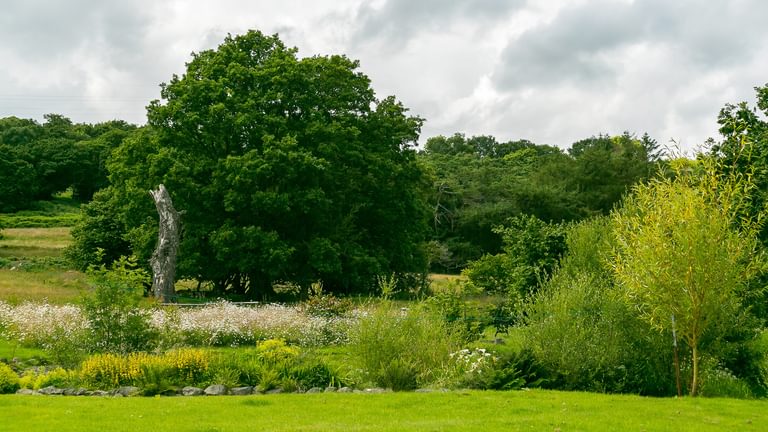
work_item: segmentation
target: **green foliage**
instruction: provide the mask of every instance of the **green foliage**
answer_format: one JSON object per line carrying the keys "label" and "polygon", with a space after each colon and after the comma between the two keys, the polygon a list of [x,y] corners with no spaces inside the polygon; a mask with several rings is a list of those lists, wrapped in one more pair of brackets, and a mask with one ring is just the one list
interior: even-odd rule
{"label": "green foliage", "polygon": [[112,121],[94,125],[74,124],[68,118],[54,114],[47,114],[42,125],[33,120],[28,120],[11,117],[0,119],[0,211],[7,212],[30,208],[35,200],[50,200],[54,194],[71,188],[75,199],[88,201],[95,191],[107,185],[105,162],[111,150],[137,128],[122,121]]}
{"label": "green foliage", "polygon": [[19,377],[13,369],[8,365],[4,363],[0,362],[0,394],[13,393],[19,389]]}
{"label": "green foliage", "polygon": [[604,282],[584,274],[574,278],[557,274],[526,308],[526,346],[530,347],[539,363],[545,371],[545,387],[569,390],[636,393],[651,395],[669,395],[674,393],[674,376],[671,367],[671,337],[665,338],[654,332],[621,301]]}
{"label": "green foliage", "polygon": [[727,369],[720,367],[714,359],[709,358],[702,361],[701,384],[698,394],[705,397],[723,397],[743,399],[747,399],[754,398],[754,395],[746,381],[735,376],[732,372]]}
{"label": "green foliage", "polygon": [[308,299],[302,303],[303,309],[309,314],[313,316],[328,318],[347,316],[352,310],[354,306],[350,300],[338,298],[332,294],[324,293],[321,282],[313,283],[310,289],[310,295]]}
{"label": "green foliage", "polygon": [[674,376],[671,367],[671,335],[657,333],[639,318],[632,307],[624,303],[614,286],[607,263],[611,250],[611,226],[603,217],[571,226],[567,238],[567,252],[552,277],[526,305],[523,310],[525,339],[524,346],[530,348],[542,370],[540,378],[545,379],[543,385],[550,388],[607,392],[623,392],[653,395],[669,395],[674,393]]}
{"label": "green foliage", "polygon": [[141,389],[141,394],[145,396],[152,396],[166,394],[175,394],[177,387],[173,385],[169,377],[169,367],[162,364],[143,364],[141,367],[141,372],[139,376],[136,380],[136,386]]}
{"label": "green foliage", "polygon": [[31,388],[37,390],[50,386],[53,386],[59,388],[64,388],[72,386],[77,380],[77,376],[64,368],[58,367],[56,368],[31,375],[34,379]]}
{"label": "green foliage", "polygon": [[571,183],[569,187],[579,191],[579,198],[588,214],[598,214],[607,215],[633,185],[646,181],[653,174],[658,145],[646,135],[639,139],[625,131],[623,135],[611,137],[603,135],[582,140],[573,144],[568,152],[573,158],[569,178]]}
{"label": "green foliage", "polygon": [[428,385],[436,382],[446,367],[450,354],[458,350],[460,340],[445,321],[428,313],[420,308],[404,311],[385,303],[361,320],[351,348],[355,362],[361,370],[363,380],[379,386],[396,390],[406,390]]}
{"label": "green foliage", "polygon": [[450,355],[456,369],[451,373],[455,375],[455,382],[452,386],[460,388],[468,388],[488,390],[517,390],[524,387],[528,388],[541,386],[544,380],[538,377],[542,372],[541,368],[531,351],[526,349],[499,353],[481,348],[474,349],[464,349]]}
{"label": "green foliage", "polygon": [[633,184],[646,181],[656,168],[659,145],[646,134],[639,139],[626,132],[618,137],[598,136],[575,142],[567,154],[554,147],[535,144],[524,140],[499,143],[492,137],[466,137],[460,133],[450,137],[437,136],[428,140],[420,159],[433,178],[431,205],[433,210],[430,255],[433,271],[454,272],[464,267],[467,262],[501,252],[503,244],[501,233],[494,232],[494,228],[503,225],[511,217],[528,214],[544,221],[557,223],[578,220],[597,214],[607,214]]}
{"label": "green foliage", "polygon": [[76,250],[81,263],[93,263],[95,247],[104,247],[107,260],[125,253],[119,240],[128,240],[132,252],[143,260],[150,256],[156,240],[156,212],[146,191],[161,183],[166,185],[183,217],[184,232],[179,251],[178,275],[211,283],[218,295],[235,294],[256,300],[274,295],[272,287],[278,280],[305,286],[320,279],[330,293],[371,291],[375,274],[422,272],[426,264],[421,245],[426,227],[426,208],[422,189],[424,178],[413,151],[422,122],[392,97],[377,100],[366,76],[358,71],[358,63],[342,56],[298,58],[295,49],[289,49],[276,37],[252,31],[239,36],[228,36],[218,48],[194,54],[183,76],[175,76],[161,88],[161,101],[153,101],[148,108],[149,128],[131,136],[114,152],[108,164],[111,186],[105,190],[101,208],[86,210],[82,229],[74,233]]}
{"label": "green foliage", "polygon": [[71,232],[74,241],[65,251],[65,255],[79,270],[85,270],[92,266],[104,265],[113,262],[122,256],[127,256],[129,252],[129,244],[125,237],[126,233],[118,218],[115,201],[111,200],[108,191],[96,193],[92,202],[82,206],[82,217],[73,228]]}
{"label": "green foliage", "polygon": [[696,394],[699,381],[699,361],[705,340],[721,341],[727,330],[728,319],[741,313],[740,294],[744,292],[750,278],[762,271],[763,259],[757,248],[755,223],[739,214],[751,185],[740,182],[738,177],[724,178],[707,168],[702,177],[680,174],[673,180],[661,179],[644,186],[637,186],[620,211],[614,213],[613,218],[617,239],[614,272],[628,302],[653,326],[664,331],[670,331],[672,318],[676,321],[678,334],[692,351],[693,380],[690,389],[692,395]]}
{"label": "green foliage", "polygon": [[468,279],[470,284],[487,292],[499,292],[506,293],[515,301],[520,301],[535,291],[537,286],[548,278],[565,250],[565,231],[561,225],[545,223],[533,216],[525,215],[511,218],[506,226],[494,228],[494,231],[502,236],[504,254],[487,255],[477,261],[470,263],[463,273]]}
{"label": "green foliage", "polygon": [[446,289],[441,290],[434,293],[423,302],[424,307],[435,316],[441,318],[450,329],[453,334],[461,340],[468,342],[478,339],[490,322],[487,312],[484,308],[468,301],[466,297],[468,291],[463,285],[454,285]]}
{"label": "green foliage", "polygon": [[89,275],[93,284],[93,293],[83,299],[83,312],[89,323],[90,338],[89,345],[92,351],[97,352],[126,353],[151,350],[156,344],[159,336],[149,321],[149,312],[138,306],[150,277],[143,269],[137,268],[135,259],[122,257],[109,270],[105,266],[90,268]]}

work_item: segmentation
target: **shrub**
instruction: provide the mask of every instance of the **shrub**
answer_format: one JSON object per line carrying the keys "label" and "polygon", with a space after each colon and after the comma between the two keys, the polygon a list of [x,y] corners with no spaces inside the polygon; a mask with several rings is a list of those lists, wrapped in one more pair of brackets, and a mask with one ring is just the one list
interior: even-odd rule
{"label": "shrub", "polygon": [[34,381],[31,387],[36,390],[50,386],[53,386],[59,388],[64,388],[73,384],[76,380],[76,375],[60,367],[38,374],[34,374]]}
{"label": "shrub", "polygon": [[465,300],[461,290],[446,289],[441,291],[436,292],[424,302],[425,306],[437,316],[442,318],[455,334],[465,341],[472,341],[476,340],[480,337],[490,321],[485,310],[479,307],[472,305]]}
{"label": "shrub", "polygon": [[564,227],[558,224],[550,224],[529,215],[521,215],[509,219],[507,226],[494,227],[494,232],[502,237],[504,253],[494,255],[486,255],[468,265],[464,272],[472,285],[488,292],[503,292],[517,299],[522,299],[534,292],[541,282],[546,280],[553,270],[566,249],[566,237]]}
{"label": "shrub", "polygon": [[386,302],[361,320],[351,348],[355,360],[362,374],[362,379],[379,386],[391,388],[395,390],[405,390],[432,384],[442,375],[449,361],[449,355],[459,349],[460,340],[448,325],[439,317],[434,316],[425,307],[407,311],[400,310]]}
{"label": "shrub", "polygon": [[256,347],[256,355],[259,360],[266,364],[276,366],[276,365],[289,364],[295,360],[298,356],[299,352],[297,348],[286,345],[284,341],[275,339],[262,342]]}
{"label": "shrub", "polygon": [[90,333],[90,348],[96,352],[111,352],[123,354],[138,351],[148,351],[155,347],[159,338],[158,330],[153,328],[150,320],[151,314],[138,305],[143,295],[144,287],[149,282],[149,276],[145,271],[137,267],[135,259],[122,257],[109,270],[104,266],[89,269],[89,275],[94,284],[93,294],[83,300],[83,312],[89,323]]}
{"label": "shrub", "polygon": [[754,398],[754,396],[747,382],[737,377],[730,371],[718,365],[714,359],[709,358],[702,361],[701,385],[699,391],[699,395],[707,397],[726,397],[744,399]]}
{"label": "shrub", "polygon": [[300,389],[307,389],[315,387],[341,387],[349,384],[348,380],[342,376],[340,372],[326,363],[316,358],[304,358],[294,366],[288,370],[289,377],[293,379]]}
{"label": "shrub", "polygon": [[341,299],[331,294],[324,293],[321,281],[311,285],[309,298],[302,304],[303,310],[311,316],[326,318],[343,317],[348,315],[353,310],[353,306],[352,302],[346,299]]}
{"label": "shrub", "polygon": [[638,318],[636,314],[615,292],[611,276],[600,257],[609,251],[610,230],[603,218],[579,224],[571,228],[568,237],[568,253],[548,283],[543,286],[538,294],[531,298],[524,309],[525,323],[525,346],[529,347],[544,371],[546,381],[543,385],[550,388],[607,392],[624,392],[654,395],[674,395],[675,382],[672,368],[671,335],[662,335]]}
{"label": "shrub", "polygon": [[4,363],[0,363],[0,394],[15,393],[19,388],[19,377],[16,373],[11,367]]}
{"label": "shrub", "polygon": [[166,367],[166,373],[175,383],[180,384],[193,385],[203,383],[206,379],[209,373],[209,369],[211,362],[211,356],[210,352],[204,350],[187,348],[167,352],[161,356],[161,361]]}
{"label": "shrub", "polygon": [[135,382],[141,390],[142,395],[147,396],[152,396],[170,393],[175,393],[176,387],[172,384],[172,380],[169,378],[168,367],[163,364],[142,364],[141,371]]}
{"label": "shrub", "polygon": [[[145,353],[133,353],[126,355],[119,355],[111,353],[106,353],[94,355],[86,359],[81,365],[79,376],[84,385],[94,388],[111,388],[127,385],[137,385],[148,382],[156,384],[168,385],[193,385],[207,383],[211,372],[211,355],[206,351],[195,349],[186,349],[166,353],[161,355],[152,355]],[[164,383],[156,378],[154,373],[161,373],[168,381]]]}

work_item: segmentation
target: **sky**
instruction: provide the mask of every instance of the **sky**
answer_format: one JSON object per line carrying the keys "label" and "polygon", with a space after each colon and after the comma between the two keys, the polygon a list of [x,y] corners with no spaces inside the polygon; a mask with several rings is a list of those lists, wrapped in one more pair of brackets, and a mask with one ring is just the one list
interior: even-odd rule
{"label": "sky", "polygon": [[380,99],[393,94],[414,114],[426,119],[421,140],[437,135],[493,135],[500,141],[523,139],[567,148],[577,140],[599,134],[648,133],[664,146],[673,140],[684,149],[696,148],[709,137],[717,138],[717,113],[727,103],[754,102],[754,87],[768,83],[768,2],[761,0],[317,0],[228,0],[206,1],[125,0],[117,2],[98,0],[5,0],[0,23],[0,115],[42,120],[45,113],[63,114],[76,122],[92,123],[116,119],[144,125],[147,103],[159,97],[159,84],[183,72],[191,53],[216,48],[227,34],[241,34],[252,28],[268,34],[278,33],[286,45],[297,47],[299,56],[343,54],[358,61]]}

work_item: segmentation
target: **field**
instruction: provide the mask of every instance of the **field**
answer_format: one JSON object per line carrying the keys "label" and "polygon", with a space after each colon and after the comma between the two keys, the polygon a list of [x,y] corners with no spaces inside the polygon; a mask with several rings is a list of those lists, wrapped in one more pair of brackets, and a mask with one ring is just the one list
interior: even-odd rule
{"label": "field", "polygon": [[0,299],[12,303],[18,303],[25,300],[36,301],[47,301],[53,303],[63,303],[75,301],[79,298],[86,286],[83,274],[74,270],[63,268],[59,265],[63,250],[71,240],[69,227],[54,227],[52,228],[7,228],[2,231],[3,236],[0,240]]}
{"label": "field", "polygon": [[624,396],[533,390],[530,391],[494,392],[461,391],[445,393],[330,394],[209,397],[133,398],[46,397],[36,396],[0,396],[0,430],[75,431],[85,430],[138,431],[245,431],[258,430],[281,431],[471,431],[694,431],[699,432],[728,430],[759,431],[768,429],[768,416],[764,402],[721,399],[659,399]]}

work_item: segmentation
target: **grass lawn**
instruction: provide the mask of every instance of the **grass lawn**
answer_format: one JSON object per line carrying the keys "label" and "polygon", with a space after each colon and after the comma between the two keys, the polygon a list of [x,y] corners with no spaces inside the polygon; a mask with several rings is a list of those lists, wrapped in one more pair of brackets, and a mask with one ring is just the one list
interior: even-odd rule
{"label": "grass lawn", "polygon": [[519,430],[552,431],[718,431],[726,430],[759,431],[768,429],[767,402],[723,399],[659,399],[624,396],[532,390],[512,392],[458,392],[425,394],[397,393],[371,395],[351,394],[279,395],[231,397],[109,398],[4,395],[0,397],[0,431],[55,431],[60,432],[90,430],[130,431],[329,431],[514,431]]}

